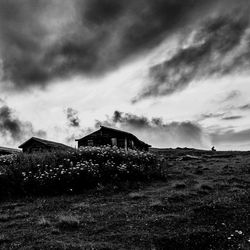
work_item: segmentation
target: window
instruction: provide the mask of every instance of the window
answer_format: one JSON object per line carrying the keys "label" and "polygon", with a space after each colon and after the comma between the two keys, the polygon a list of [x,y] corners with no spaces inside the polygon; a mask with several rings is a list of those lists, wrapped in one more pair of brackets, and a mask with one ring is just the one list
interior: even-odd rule
{"label": "window", "polygon": [[94,146],[94,144],[93,140],[88,140],[88,146]]}
{"label": "window", "polygon": [[112,146],[117,146],[117,138],[111,138]]}

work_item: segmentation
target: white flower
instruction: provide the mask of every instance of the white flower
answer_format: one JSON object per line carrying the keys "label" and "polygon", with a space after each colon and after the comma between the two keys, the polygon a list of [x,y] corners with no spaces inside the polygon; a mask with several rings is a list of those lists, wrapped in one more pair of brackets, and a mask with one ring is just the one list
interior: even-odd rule
{"label": "white flower", "polygon": [[243,232],[239,230],[235,230],[235,232],[241,235],[243,234]]}

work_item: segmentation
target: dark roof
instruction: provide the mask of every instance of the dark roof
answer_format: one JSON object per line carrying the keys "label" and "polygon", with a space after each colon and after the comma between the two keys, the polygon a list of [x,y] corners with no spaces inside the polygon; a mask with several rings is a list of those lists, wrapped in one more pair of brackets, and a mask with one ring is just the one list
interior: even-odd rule
{"label": "dark roof", "polygon": [[3,153],[10,153],[11,154],[16,153],[20,153],[20,150],[11,148],[4,147],[0,146],[0,154]]}
{"label": "dark roof", "polygon": [[120,130],[113,128],[104,126],[100,126],[101,128],[102,130],[102,128],[108,130],[119,133],[126,135],[135,137],[133,134],[122,130]]}
{"label": "dark roof", "polygon": [[[150,147],[152,146],[140,140],[134,135],[131,133],[121,130],[109,127],[104,126],[100,126],[100,127],[99,131],[100,130],[104,129],[107,130],[121,134],[125,135],[129,137],[131,137],[143,144]],[[92,133],[79,139],[76,139],[76,141],[82,140],[83,139],[95,133],[96,131]]]}
{"label": "dark roof", "polygon": [[67,148],[68,149],[73,149],[73,148],[64,144],[56,142],[43,139],[35,137],[32,137],[19,146],[19,148],[23,148],[26,144],[33,140],[43,144],[50,147],[54,148],[63,149]]}

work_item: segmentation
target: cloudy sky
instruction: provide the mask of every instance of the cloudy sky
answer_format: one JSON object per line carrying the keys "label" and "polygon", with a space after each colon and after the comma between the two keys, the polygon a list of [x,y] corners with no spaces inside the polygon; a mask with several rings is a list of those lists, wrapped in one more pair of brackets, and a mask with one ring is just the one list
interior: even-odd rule
{"label": "cloudy sky", "polygon": [[32,136],[36,136],[75,145],[74,139],[81,137],[97,128],[101,124],[130,131],[146,142],[156,147],[192,147],[209,149],[212,145],[221,150],[243,150],[250,149],[250,22],[249,18],[250,4],[249,0],[111,0],[0,0],[0,146],[17,147],[20,143]]}

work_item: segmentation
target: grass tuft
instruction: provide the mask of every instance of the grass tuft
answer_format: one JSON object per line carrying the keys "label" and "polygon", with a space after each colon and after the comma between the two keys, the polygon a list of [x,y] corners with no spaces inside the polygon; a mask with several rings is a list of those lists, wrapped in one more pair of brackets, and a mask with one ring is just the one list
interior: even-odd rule
{"label": "grass tuft", "polygon": [[9,215],[5,214],[1,214],[0,217],[0,222],[6,222],[10,220],[11,219]]}
{"label": "grass tuft", "polygon": [[145,198],[146,197],[144,193],[140,192],[132,192],[127,195],[132,199],[138,199]]}
{"label": "grass tuft", "polygon": [[178,182],[180,183],[175,183],[173,186],[173,188],[178,189],[185,189],[186,188],[186,184],[183,182]]}
{"label": "grass tuft", "polygon": [[69,230],[73,230],[79,228],[80,224],[80,220],[76,217],[71,215],[60,215],[58,218],[58,220],[57,227],[61,229]]}
{"label": "grass tuft", "polygon": [[47,219],[44,217],[43,217],[39,219],[38,224],[39,225],[45,227],[47,227],[51,225],[51,222]]}

